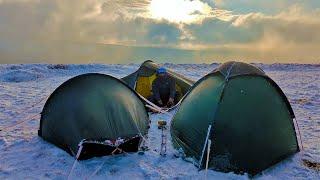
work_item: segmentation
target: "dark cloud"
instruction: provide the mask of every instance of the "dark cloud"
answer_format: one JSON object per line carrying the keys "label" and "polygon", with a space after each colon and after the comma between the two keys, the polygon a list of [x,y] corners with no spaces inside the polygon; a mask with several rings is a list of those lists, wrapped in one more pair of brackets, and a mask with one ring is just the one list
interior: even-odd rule
{"label": "dark cloud", "polygon": [[[244,28],[251,32],[260,32],[260,36],[257,36],[257,38],[261,38],[264,35],[276,36],[282,39],[284,42],[289,43],[303,44],[308,43],[312,44],[313,43],[318,43],[320,46],[320,31],[317,30],[320,29],[320,21],[313,18],[311,14],[307,17],[299,17],[298,13],[298,17],[292,18],[293,14],[284,13],[277,16],[267,16],[259,14],[251,14],[240,20],[241,23],[234,27],[239,28]],[[320,11],[319,13],[313,14],[316,16],[320,15]]]}
{"label": "dark cloud", "polygon": [[151,42],[151,43],[156,44],[162,44],[169,43],[169,44],[173,43],[177,44],[179,42],[181,34],[182,34],[181,30],[176,27],[175,25],[164,23],[160,23],[156,24],[151,24],[148,29],[147,39],[152,41]]}
{"label": "dark cloud", "polygon": [[219,45],[223,44],[236,43],[246,43],[251,42],[255,40],[259,37],[260,37],[262,32],[258,31],[252,31],[248,32],[249,29],[245,27],[236,27],[232,25],[232,22],[224,21],[217,19],[207,18],[207,19],[203,21],[201,25],[194,24],[188,25],[186,27],[192,34],[195,38],[194,41],[199,43]]}

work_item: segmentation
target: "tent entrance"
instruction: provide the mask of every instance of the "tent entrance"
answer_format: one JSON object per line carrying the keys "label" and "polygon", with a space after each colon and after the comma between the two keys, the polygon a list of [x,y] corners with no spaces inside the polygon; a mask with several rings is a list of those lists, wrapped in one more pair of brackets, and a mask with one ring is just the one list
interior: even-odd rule
{"label": "tent entrance", "polygon": [[98,141],[94,140],[84,140],[82,143],[83,148],[80,155],[78,159],[83,160],[88,159],[94,157],[99,157],[103,156],[110,155],[120,154],[124,152],[137,152],[139,149],[140,144],[142,140],[141,136],[136,136],[132,138],[127,140],[126,140],[121,144],[117,146],[114,145],[106,142],[108,142],[108,140],[102,140]]}
{"label": "tent entrance", "polygon": [[[149,76],[139,76],[137,79],[135,89],[139,94],[146,98],[150,98],[148,97],[152,96],[152,84],[154,80],[155,80],[157,76],[155,72],[154,74],[153,74]],[[176,91],[178,96],[177,99],[177,103],[184,95],[181,88],[177,83],[176,86]]]}
{"label": "tent entrance", "polygon": [[135,90],[141,95],[146,98],[150,97],[152,94],[152,84],[153,82],[156,78],[157,77],[155,73],[150,76],[140,76],[137,78]]}

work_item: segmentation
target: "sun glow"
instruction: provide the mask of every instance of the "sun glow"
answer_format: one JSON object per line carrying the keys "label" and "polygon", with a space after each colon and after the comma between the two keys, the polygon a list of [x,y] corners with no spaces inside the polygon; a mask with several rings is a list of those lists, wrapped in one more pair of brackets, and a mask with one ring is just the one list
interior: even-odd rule
{"label": "sun glow", "polygon": [[208,5],[198,0],[152,0],[149,7],[149,11],[151,15],[152,18],[159,19],[163,19],[167,20],[171,22],[180,23],[193,23],[197,22],[202,19],[211,12],[212,8]]}

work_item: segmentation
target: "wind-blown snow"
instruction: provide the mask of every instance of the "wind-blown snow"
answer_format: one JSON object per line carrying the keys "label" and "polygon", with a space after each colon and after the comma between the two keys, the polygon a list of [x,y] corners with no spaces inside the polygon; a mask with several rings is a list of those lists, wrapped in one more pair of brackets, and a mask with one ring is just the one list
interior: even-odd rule
{"label": "wind-blown snow", "polygon": [[[138,64],[120,65],[107,65],[99,64],[77,65],[24,64],[20,65],[0,65],[0,130],[0,175],[0,179],[67,179],[69,173],[75,159],[62,150],[48,143],[37,136],[37,131],[39,127],[39,116],[32,117],[40,113],[47,97],[61,84],[68,79],[80,74],[94,72],[109,74],[119,78],[134,72],[139,66]],[[274,79],[286,94],[294,110],[300,129],[304,147],[303,151],[270,168],[256,178],[261,179],[291,179],[295,178],[312,179],[320,179],[320,172],[303,165],[302,158],[315,162],[320,162],[320,65],[274,64],[270,65],[262,64],[255,64],[265,70],[270,77]],[[161,137],[161,131],[156,128],[157,121],[161,119],[169,122],[174,112],[169,115],[163,114],[151,115],[151,126],[149,133],[148,144],[150,149],[143,156],[136,153],[101,157],[77,162],[75,168],[70,177],[76,179],[122,179],[126,178],[135,179],[205,179],[205,171],[199,171],[193,164],[173,156],[175,151],[171,144],[169,130],[167,130],[168,144],[167,157],[159,156]],[[196,81],[214,69],[219,64],[163,64],[167,67]],[[239,175],[232,173],[224,173],[208,170],[208,178],[231,179],[248,179],[247,175]],[[2,128],[30,119],[32,119],[9,129]]]}

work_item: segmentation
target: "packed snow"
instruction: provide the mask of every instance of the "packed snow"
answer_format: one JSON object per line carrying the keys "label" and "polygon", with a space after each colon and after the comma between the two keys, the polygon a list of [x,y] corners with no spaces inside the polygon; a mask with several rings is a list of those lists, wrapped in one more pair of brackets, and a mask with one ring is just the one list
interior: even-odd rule
{"label": "packed snow", "polygon": [[[150,114],[151,124],[148,135],[147,145],[151,149],[141,156],[137,153],[100,157],[78,162],[66,152],[43,140],[37,135],[40,113],[47,97],[61,84],[68,79],[80,74],[94,72],[108,74],[120,78],[133,72],[139,68],[139,64],[114,65],[95,64],[77,65],[27,64],[19,65],[0,65],[0,131],[0,169],[0,179],[68,179],[96,179],[206,179],[206,174],[205,170],[200,171],[192,164],[174,156],[175,151],[171,145],[169,129],[166,131],[168,139],[167,146],[167,156],[163,157],[159,155],[161,140],[161,131],[157,127],[157,120],[166,120],[169,124],[174,112],[167,114]],[[293,108],[300,131],[304,149],[300,152],[268,169],[254,178],[260,179],[320,179],[320,171],[305,165],[302,161],[320,162],[320,65],[286,64],[255,64],[263,69],[269,76],[275,80],[287,96]],[[167,67],[196,81],[219,65],[217,64],[163,64]],[[246,179],[251,178],[246,174],[239,175],[232,173],[225,173],[209,170],[207,174],[207,179]],[[75,162],[74,171],[70,170]]]}

